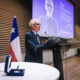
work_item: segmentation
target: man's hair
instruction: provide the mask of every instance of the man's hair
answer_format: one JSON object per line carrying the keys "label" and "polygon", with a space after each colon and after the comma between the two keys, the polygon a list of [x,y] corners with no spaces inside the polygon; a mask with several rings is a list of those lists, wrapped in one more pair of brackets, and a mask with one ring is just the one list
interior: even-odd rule
{"label": "man's hair", "polygon": [[29,22],[29,26],[31,27],[35,22],[39,22],[38,23],[40,22],[36,19],[31,19]]}

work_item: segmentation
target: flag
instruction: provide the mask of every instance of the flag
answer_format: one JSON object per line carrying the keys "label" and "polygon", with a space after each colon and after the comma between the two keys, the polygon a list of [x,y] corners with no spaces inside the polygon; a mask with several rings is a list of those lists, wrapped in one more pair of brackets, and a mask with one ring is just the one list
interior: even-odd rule
{"label": "flag", "polygon": [[17,24],[16,15],[13,20],[13,24],[12,29],[11,38],[9,46],[8,54],[11,54],[12,56],[12,60],[13,62],[22,61],[22,57],[21,52],[20,43],[18,29]]}

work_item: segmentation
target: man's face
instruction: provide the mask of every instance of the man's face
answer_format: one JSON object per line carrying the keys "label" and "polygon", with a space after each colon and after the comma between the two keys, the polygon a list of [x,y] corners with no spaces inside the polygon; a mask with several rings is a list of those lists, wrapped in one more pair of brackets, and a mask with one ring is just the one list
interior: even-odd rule
{"label": "man's face", "polygon": [[46,10],[47,14],[47,16],[52,16],[53,12],[53,5],[52,0],[46,0],[45,5]]}
{"label": "man's face", "polygon": [[40,24],[37,22],[35,22],[32,26],[32,30],[34,30],[36,32],[40,31]]}

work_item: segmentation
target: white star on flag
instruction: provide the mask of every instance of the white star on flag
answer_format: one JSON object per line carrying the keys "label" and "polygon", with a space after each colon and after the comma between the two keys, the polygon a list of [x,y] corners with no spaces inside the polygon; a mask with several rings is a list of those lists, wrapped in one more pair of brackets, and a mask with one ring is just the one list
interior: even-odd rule
{"label": "white star on flag", "polygon": [[15,33],[15,28],[13,28],[12,31],[12,33]]}

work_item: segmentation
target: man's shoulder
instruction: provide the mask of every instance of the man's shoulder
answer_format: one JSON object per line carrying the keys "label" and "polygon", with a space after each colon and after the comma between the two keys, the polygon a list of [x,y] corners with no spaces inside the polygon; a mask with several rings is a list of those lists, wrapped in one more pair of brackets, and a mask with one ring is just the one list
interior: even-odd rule
{"label": "man's shoulder", "polygon": [[31,34],[30,30],[29,32],[26,32],[25,36],[26,34],[26,36]]}
{"label": "man's shoulder", "polygon": [[28,32],[24,35],[29,36],[33,36],[34,33],[31,31]]}

